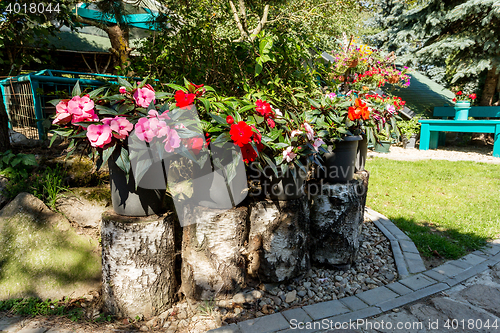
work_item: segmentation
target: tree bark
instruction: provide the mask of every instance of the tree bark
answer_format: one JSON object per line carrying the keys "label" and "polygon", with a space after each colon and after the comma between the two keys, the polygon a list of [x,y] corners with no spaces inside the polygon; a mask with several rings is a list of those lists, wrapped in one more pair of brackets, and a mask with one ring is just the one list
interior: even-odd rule
{"label": "tree bark", "polygon": [[170,214],[165,217],[129,217],[118,215],[111,211],[103,213],[102,220],[102,259],[103,281],[103,299],[106,310],[120,317],[134,318],[143,315],[148,318],[159,314],[173,305],[175,295],[177,291],[177,281],[175,275],[175,214]]}
{"label": "tree bark", "polygon": [[248,207],[239,207],[228,210],[212,209],[199,206],[192,210],[189,225],[184,226],[182,245],[182,283],[181,290],[188,299],[202,300],[231,298],[246,285],[245,262],[242,250],[248,235]]}
{"label": "tree bark", "polygon": [[8,127],[8,117],[5,106],[3,102],[3,97],[0,91],[0,153],[4,152],[10,149],[11,148]]}
{"label": "tree bark", "polygon": [[482,106],[490,106],[494,103],[493,99],[495,94],[498,81],[499,77],[496,66],[495,65],[492,69],[488,70],[480,102],[481,107]]}
{"label": "tree bark", "polygon": [[298,199],[283,201],[272,201],[268,200],[255,203],[252,207],[250,217],[250,226],[249,243],[247,248],[248,266],[248,272],[251,276],[259,278],[261,281],[274,283],[289,280],[307,271],[310,267],[308,246],[309,238],[309,206],[307,196]]}
{"label": "tree bark", "polygon": [[311,259],[314,263],[335,266],[351,265],[355,260],[359,246],[359,234],[364,218],[364,211],[369,175],[367,171],[356,173],[356,179],[346,184],[319,184],[321,191],[316,192],[321,194],[312,196],[311,211],[311,240],[310,244],[311,252]]}
{"label": "tree bark", "polygon": [[130,53],[132,50],[129,46],[129,31],[121,28],[118,24],[113,26],[107,27],[106,31],[110,40],[112,47],[110,50],[115,56],[115,64],[120,66],[123,71],[130,63],[129,59]]}

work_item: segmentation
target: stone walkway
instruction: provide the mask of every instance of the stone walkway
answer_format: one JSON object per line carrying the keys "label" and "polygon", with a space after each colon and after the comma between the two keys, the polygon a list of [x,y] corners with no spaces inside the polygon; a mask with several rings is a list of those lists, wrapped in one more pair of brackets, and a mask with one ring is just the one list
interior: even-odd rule
{"label": "stone walkway", "polygon": [[458,260],[449,261],[438,267],[426,271],[422,260],[412,241],[388,219],[373,210],[368,210],[367,214],[390,240],[399,273],[402,279],[396,282],[360,293],[350,297],[301,307],[219,328],[208,332],[215,333],[319,332],[447,332],[451,331],[464,332],[500,332],[500,302],[500,240],[492,242],[488,247],[474,252]]}

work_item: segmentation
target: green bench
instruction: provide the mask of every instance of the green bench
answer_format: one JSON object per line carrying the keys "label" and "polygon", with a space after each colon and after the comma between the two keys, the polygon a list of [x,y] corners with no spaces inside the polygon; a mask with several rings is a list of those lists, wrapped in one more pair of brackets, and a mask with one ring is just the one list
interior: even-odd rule
{"label": "green bench", "polygon": [[438,145],[439,137],[439,132],[463,132],[490,133],[494,133],[494,138],[493,157],[500,157],[500,107],[492,106],[488,107],[480,106],[474,106],[469,109],[469,117],[478,118],[498,118],[490,120],[457,120],[449,119],[455,117],[455,108],[451,107],[434,107],[434,117],[440,117],[443,119],[432,119],[418,120],[421,124],[420,143],[420,150],[436,149]]}

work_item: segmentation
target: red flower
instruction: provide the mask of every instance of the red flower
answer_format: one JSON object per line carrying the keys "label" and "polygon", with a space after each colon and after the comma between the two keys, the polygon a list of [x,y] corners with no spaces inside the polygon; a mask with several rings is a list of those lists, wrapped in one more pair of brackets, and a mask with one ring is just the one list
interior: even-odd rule
{"label": "red flower", "polygon": [[361,116],[363,120],[368,120],[370,115],[370,110],[369,112],[368,108],[363,108],[361,111]]}
{"label": "red flower", "polygon": [[266,118],[273,115],[274,114],[269,103],[266,102],[261,100],[262,99],[258,99],[256,102],[256,111],[260,114]]}
{"label": "red flower", "polygon": [[254,161],[257,157],[258,156],[253,147],[249,144],[245,144],[241,149],[243,160],[247,164]]}
{"label": "red flower", "polygon": [[192,138],[188,139],[187,144],[187,148],[193,151],[193,153],[197,155],[201,150],[204,146],[205,143],[203,139],[198,137],[194,138]]}
{"label": "red flower", "polygon": [[348,118],[352,121],[353,121],[360,118],[360,112],[357,111],[360,110],[354,107],[349,107],[348,110]]}
{"label": "red flower", "polygon": [[452,101],[455,102],[458,100],[455,98],[453,98]]}
{"label": "red flower", "polygon": [[232,124],[231,127],[230,132],[231,138],[234,142],[236,144],[241,147],[244,145],[249,143],[250,139],[254,133],[252,130],[252,128],[243,121],[241,121],[237,124]]}
{"label": "red flower", "polygon": [[230,115],[229,114],[226,118],[226,122],[230,125],[234,123],[234,118]]}
{"label": "red flower", "polygon": [[456,94],[457,96],[461,96],[462,95],[462,91],[458,91]]}
{"label": "red flower", "polygon": [[470,94],[469,97],[470,98],[473,100],[474,100],[478,97],[477,96],[474,92],[473,94]]}
{"label": "red flower", "polygon": [[175,94],[176,106],[182,108],[182,107],[186,107],[192,104],[193,104],[194,100],[196,97],[196,95],[191,93],[186,93],[182,90],[178,90]]}
{"label": "red flower", "polygon": [[268,117],[267,122],[270,128],[274,128],[275,127],[275,123],[273,119],[269,118]]}

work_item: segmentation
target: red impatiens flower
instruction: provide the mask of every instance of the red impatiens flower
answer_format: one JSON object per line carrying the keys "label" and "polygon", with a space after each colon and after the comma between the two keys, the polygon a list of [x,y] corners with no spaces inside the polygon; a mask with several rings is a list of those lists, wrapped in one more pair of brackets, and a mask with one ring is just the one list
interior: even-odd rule
{"label": "red impatiens flower", "polygon": [[458,100],[455,98],[453,98],[452,101],[455,102]]}
{"label": "red impatiens flower", "polygon": [[243,121],[241,121],[237,124],[232,124],[231,127],[230,132],[231,138],[234,142],[236,144],[241,147],[242,147],[246,144],[248,144],[251,138],[254,133],[252,130],[252,128]]}
{"label": "red impatiens flower", "polygon": [[234,118],[230,115],[229,114],[226,118],[226,122],[230,125],[232,125],[234,122]]}
{"label": "red impatiens flower", "polygon": [[266,118],[274,115],[274,112],[273,112],[271,107],[270,104],[260,99],[259,98],[256,102],[256,111],[260,114]]}
{"label": "red impatiens flower", "polygon": [[267,122],[268,124],[271,129],[273,129],[275,127],[275,123],[273,119],[269,118],[268,117]]}
{"label": "red impatiens flower", "polygon": [[182,90],[178,90],[175,94],[176,106],[182,108],[182,107],[186,107],[192,104],[193,104],[194,100],[196,97],[196,95],[191,93],[186,93]]}
{"label": "red impatiens flower", "polygon": [[247,164],[254,161],[257,157],[258,156],[253,147],[249,143],[242,146],[241,149],[243,160]]}
{"label": "red impatiens flower", "polygon": [[462,91],[458,91],[456,94],[457,96],[461,96],[462,95]]}
{"label": "red impatiens flower", "polygon": [[474,100],[478,97],[477,96],[474,92],[473,94],[470,94],[469,97],[470,98],[473,100]]}
{"label": "red impatiens flower", "polygon": [[351,107],[348,108],[348,118],[352,121],[356,120],[361,118],[363,113],[366,115],[367,113],[369,117],[369,113],[368,108],[366,104],[366,103],[361,100],[362,99],[357,98],[355,101],[355,106]]}

